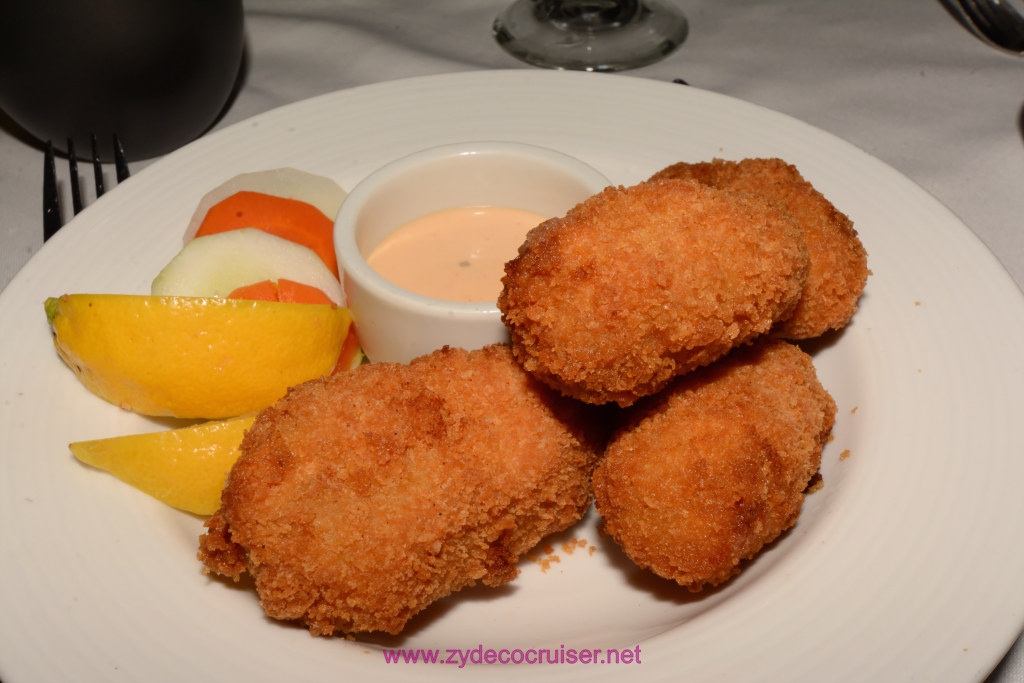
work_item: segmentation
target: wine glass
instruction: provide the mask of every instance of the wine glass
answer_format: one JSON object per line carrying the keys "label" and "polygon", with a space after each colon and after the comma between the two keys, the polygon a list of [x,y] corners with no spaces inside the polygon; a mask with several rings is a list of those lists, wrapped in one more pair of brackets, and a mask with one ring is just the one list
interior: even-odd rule
{"label": "wine glass", "polygon": [[682,43],[687,34],[688,24],[684,14],[668,0],[515,0],[496,19],[493,25],[493,36],[505,50],[517,58],[533,65],[550,68],[592,71],[615,71],[643,66],[662,59]]}

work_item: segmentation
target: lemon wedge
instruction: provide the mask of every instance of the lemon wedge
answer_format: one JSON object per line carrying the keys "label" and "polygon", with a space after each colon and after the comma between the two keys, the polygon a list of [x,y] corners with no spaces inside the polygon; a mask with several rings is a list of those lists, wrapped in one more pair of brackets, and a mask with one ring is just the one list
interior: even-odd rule
{"label": "lemon wedge", "polygon": [[347,309],[323,305],[196,297],[72,294],[46,300],[45,308],[58,353],[88,389],[113,404],[145,415],[213,419],[238,416],[264,408],[284,396],[288,387],[332,372],[349,330],[351,317]]}
{"label": "lemon wedge", "polygon": [[106,471],[127,483],[173,507],[200,515],[211,515],[217,510],[226,476],[239,454],[239,447],[246,429],[254,422],[252,416],[223,421],[213,421],[182,429],[70,443],[69,447],[74,456],[82,462]]}

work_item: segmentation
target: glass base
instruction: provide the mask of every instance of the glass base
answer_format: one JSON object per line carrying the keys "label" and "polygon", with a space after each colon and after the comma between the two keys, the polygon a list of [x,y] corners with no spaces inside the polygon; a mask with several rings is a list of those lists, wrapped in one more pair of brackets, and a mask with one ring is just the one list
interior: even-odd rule
{"label": "glass base", "polygon": [[548,68],[593,71],[615,71],[635,68],[656,62],[669,54],[683,42],[688,32],[687,20],[677,7],[661,0],[516,0],[494,21],[493,34],[499,45],[514,57],[533,65]]}

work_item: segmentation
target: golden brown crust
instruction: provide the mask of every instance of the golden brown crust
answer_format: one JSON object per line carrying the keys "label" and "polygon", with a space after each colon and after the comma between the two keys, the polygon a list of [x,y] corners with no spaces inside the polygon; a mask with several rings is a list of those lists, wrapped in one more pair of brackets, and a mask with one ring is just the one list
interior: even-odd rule
{"label": "golden brown crust", "polygon": [[304,620],[313,634],[370,631],[400,632],[410,617],[438,599],[477,581],[494,587],[516,577],[515,560],[547,534],[569,527],[583,515],[591,500],[590,476],[598,454],[579,404],[566,401],[524,374],[505,345],[472,352],[446,348],[405,365],[377,364],[294,387],[278,404],[261,413],[243,441],[242,452],[223,493],[221,506],[201,540],[200,555],[208,570],[236,578],[245,570],[254,577],[264,610],[274,618]]}
{"label": "golden brown crust", "polygon": [[799,231],[789,218],[762,200],[730,194],[692,181],[668,180],[608,189],[573,208],[565,217],[549,220],[530,232],[516,259],[506,264],[505,286],[497,302],[511,335],[516,356],[528,371],[565,394],[592,403],[615,402],[624,407],[643,396],[657,392],[675,376],[712,361],[733,348],[769,330],[774,322],[790,314],[804,286],[808,261]]}
{"label": "golden brown crust", "polygon": [[840,329],[847,324],[857,310],[857,303],[868,279],[867,255],[851,220],[803,178],[795,166],[776,158],[752,158],[739,161],[714,160],[710,162],[674,164],[656,173],[650,180],[677,179],[694,180],[713,187],[761,196],[784,207],[801,228],[810,259],[810,267],[804,291],[792,315],[777,326],[773,333],[786,339],[804,339],[819,336],[829,330]]}
{"label": "golden brown crust", "polygon": [[660,394],[628,409],[622,429],[613,437],[594,476],[595,494],[604,529],[636,564],[693,590],[721,583],[739,572],[740,562],[753,556],[795,522],[801,509],[806,486],[819,467],[821,451],[835,419],[835,403],[818,381],[809,356],[788,342],[768,339],[733,353],[713,365],[681,378]]}

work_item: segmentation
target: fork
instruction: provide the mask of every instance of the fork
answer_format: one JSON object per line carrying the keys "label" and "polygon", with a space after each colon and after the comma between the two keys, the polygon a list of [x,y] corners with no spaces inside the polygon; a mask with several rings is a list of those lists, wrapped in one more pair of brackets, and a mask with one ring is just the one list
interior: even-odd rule
{"label": "fork", "polygon": [[956,0],[958,5],[974,33],[996,47],[1019,54],[1024,54],[1024,17],[1005,0]]}
{"label": "fork", "polygon": [[[43,209],[43,236],[44,242],[54,235],[63,225],[56,171],[55,154],[52,142],[47,141],[44,157]],[[83,207],[83,203],[77,164],[78,158],[76,154],[73,139],[67,138],[67,154],[73,215],[79,214]],[[96,199],[105,193],[102,166],[100,161],[96,135],[91,135],[91,158]],[[123,148],[116,133],[113,137],[114,160],[117,182],[123,182],[130,174]]]}

